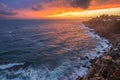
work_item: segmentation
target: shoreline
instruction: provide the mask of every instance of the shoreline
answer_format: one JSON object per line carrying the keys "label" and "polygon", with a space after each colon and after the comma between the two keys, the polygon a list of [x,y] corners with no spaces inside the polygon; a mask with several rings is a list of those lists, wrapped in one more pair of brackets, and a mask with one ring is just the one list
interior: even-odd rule
{"label": "shoreline", "polygon": [[104,38],[105,38],[110,42],[111,46],[110,51],[109,49],[106,53],[105,51],[104,54],[98,58],[96,58],[90,61],[91,62],[91,66],[88,71],[86,75],[82,78],[83,77],[79,77],[75,80],[120,80],[120,16],[114,16],[102,15],[99,17],[97,17],[84,22],[83,23],[83,24],[92,29],[94,29],[95,33],[99,35]]}
{"label": "shoreline", "polygon": [[105,15],[101,15],[101,16],[94,18],[91,19],[87,21],[83,21],[83,24],[92,29],[94,29],[95,33],[104,38],[108,39],[109,40],[111,44],[113,44],[119,41],[120,41],[120,16],[114,16],[110,15],[112,16]]}

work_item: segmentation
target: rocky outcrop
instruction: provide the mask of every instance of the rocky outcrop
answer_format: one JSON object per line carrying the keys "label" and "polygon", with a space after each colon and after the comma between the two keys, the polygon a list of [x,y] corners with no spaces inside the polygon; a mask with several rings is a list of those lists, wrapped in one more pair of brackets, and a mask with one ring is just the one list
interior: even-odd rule
{"label": "rocky outcrop", "polygon": [[115,16],[101,15],[101,16],[94,18],[91,19],[87,21],[85,21],[82,23],[86,25],[86,26],[91,28],[95,30],[95,32],[101,36],[102,37],[109,39],[110,42],[119,41],[120,39],[120,16]]}
{"label": "rocky outcrop", "polygon": [[88,26],[90,26],[90,28],[93,28],[97,34],[101,35],[101,36],[106,38],[111,42],[112,46],[110,50],[103,55],[98,58],[91,60],[92,65],[91,66],[88,71],[87,75],[82,78],[80,77],[79,77],[75,80],[120,80],[120,19],[119,21],[120,16],[110,16],[102,15],[102,16],[94,18],[88,21],[84,22],[83,23]]}
{"label": "rocky outcrop", "polygon": [[92,60],[91,62],[92,64],[89,70],[87,75],[82,79],[80,80],[120,80],[120,42],[118,42],[114,45],[113,46],[110,50],[110,51],[106,53],[108,54],[103,55],[97,59]]}
{"label": "rocky outcrop", "polygon": [[120,42],[117,42],[117,43],[112,46],[112,47],[107,53],[96,59],[91,60],[92,65],[91,66],[89,69],[88,74],[82,78],[80,77],[79,77],[75,80],[120,80]]}

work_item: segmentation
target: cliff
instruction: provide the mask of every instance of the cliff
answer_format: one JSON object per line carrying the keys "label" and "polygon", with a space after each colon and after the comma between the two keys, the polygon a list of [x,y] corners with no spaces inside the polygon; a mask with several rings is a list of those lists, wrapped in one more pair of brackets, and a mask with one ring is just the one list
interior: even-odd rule
{"label": "cliff", "polygon": [[102,37],[107,38],[110,42],[111,46],[112,45],[111,49],[107,52],[103,53],[105,54],[96,59],[92,60],[91,61],[92,64],[88,71],[87,75],[82,78],[80,77],[79,77],[75,80],[120,80],[120,16],[115,16],[101,15],[101,16],[94,18],[84,22],[82,23],[84,24],[88,27],[89,27],[95,30],[95,32],[101,36]]}

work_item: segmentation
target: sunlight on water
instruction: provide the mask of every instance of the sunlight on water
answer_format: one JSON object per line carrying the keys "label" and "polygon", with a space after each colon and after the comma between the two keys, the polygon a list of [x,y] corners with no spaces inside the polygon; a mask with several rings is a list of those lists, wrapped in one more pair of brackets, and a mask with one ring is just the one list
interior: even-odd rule
{"label": "sunlight on water", "polygon": [[106,44],[109,42],[105,39],[103,39],[97,35],[88,28],[76,21],[44,21],[38,20],[34,21],[30,20],[30,21],[25,20],[11,21],[7,20],[9,21],[1,21],[0,24],[0,75],[0,80],[75,80],[77,76],[84,76],[86,73],[90,64],[89,60],[100,56],[105,49],[110,45]]}

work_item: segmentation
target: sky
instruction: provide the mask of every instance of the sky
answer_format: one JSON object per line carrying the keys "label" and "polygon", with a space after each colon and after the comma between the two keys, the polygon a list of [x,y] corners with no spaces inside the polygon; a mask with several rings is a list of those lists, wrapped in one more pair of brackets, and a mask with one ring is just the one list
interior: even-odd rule
{"label": "sky", "polygon": [[103,14],[116,15],[120,15],[120,0],[0,0],[0,19],[40,19],[57,18],[79,18],[90,17],[94,17]]}

